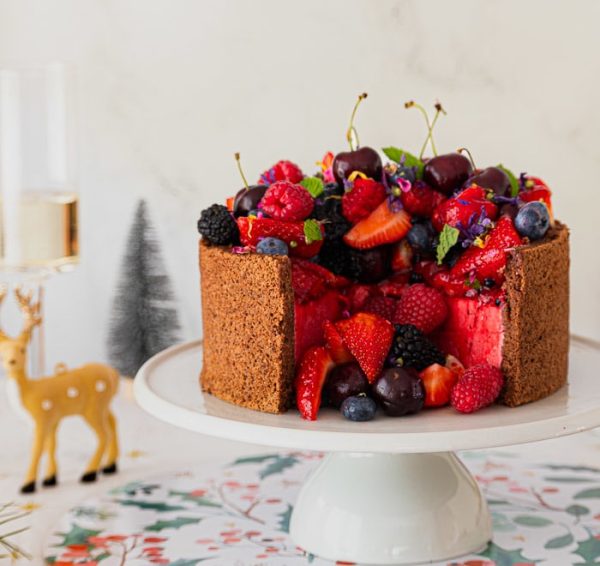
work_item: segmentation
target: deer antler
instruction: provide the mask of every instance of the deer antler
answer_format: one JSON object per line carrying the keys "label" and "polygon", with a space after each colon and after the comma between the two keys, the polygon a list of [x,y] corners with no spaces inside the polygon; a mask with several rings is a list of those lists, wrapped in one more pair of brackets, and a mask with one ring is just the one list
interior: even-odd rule
{"label": "deer antler", "polygon": [[[0,306],[1,306],[6,296],[8,291],[8,287],[5,285],[0,285]],[[0,331],[0,342],[9,338],[1,329]]]}
{"label": "deer antler", "polygon": [[24,319],[24,327],[19,338],[29,340],[33,328],[41,323],[42,319],[40,314],[41,306],[39,301],[32,303],[32,292],[23,292],[19,286],[15,290],[15,295]]}

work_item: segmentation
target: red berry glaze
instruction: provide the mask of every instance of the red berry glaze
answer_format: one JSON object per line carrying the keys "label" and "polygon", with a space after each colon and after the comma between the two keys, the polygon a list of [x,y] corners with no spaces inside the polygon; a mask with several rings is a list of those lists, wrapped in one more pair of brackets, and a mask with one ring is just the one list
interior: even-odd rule
{"label": "red berry glaze", "polygon": [[288,181],[295,184],[300,182],[305,177],[299,166],[292,162],[287,160],[281,160],[263,173],[259,179],[258,184],[271,184],[278,181]]}
{"label": "red berry glaze", "polygon": [[372,179],[364,179],[358,176],[355,180],[351,189],[344,194],[342,198],[342,212],[345,218],[350,222],[355,224],[369,216],[386,197],[385,187]]}
{"label": "red berry glaze", "polygon": [[458,411],[462,413],[471,413],[490,405],[496,401],[502,389],[504,382],[504,377],[499,368],[486,364],[482,364],[468,368],[453,388],[451,396],[451,404]]}
{"label": "red berry glaze", "polygon": [[423,284],[416,284],[406,288],[399,301],[394,316],[394,322],[398,324],[411,324],[415,326],[424,333],[428,334],[443,324],[446,318],[448,312],[446,303],[442,294],[435,289],[428,287]]}
{"label": "red berry glaze", "polygon": [[287,181],[280,181],[271,184],[265,193],[259,205],[260,209],[273,219],[285,221],[300,221],[306,219],[311,213],[314,207],[314,200],[308,191],[300,185],[293,184]]}

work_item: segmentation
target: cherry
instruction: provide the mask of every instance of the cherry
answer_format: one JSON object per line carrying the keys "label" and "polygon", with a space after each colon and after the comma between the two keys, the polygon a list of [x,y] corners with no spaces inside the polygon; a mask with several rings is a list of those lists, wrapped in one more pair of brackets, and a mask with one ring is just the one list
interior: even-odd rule
{"label": "cherry", "polygon": [[511,186],[509,177],[503,170],[497,167],[488,167],[482,170],[476,171],[474,175],[470,176],[465,185],[476,184],[483,188],[493,190],[496,195],[501,196],[510,196],[511,192]]}
{"label": "cherry", "polygon": [[362,393],[368,393],[369,389],[369,383],[366,376],[357,363],[352,362],[335,367],[327,377],[323,392],[324,396],[332,406],[339,408],[343,402],[348,397],[358,395]]}
{"label": "cherry", "polygon": [[426,183],[434,189],[446,194],[450,194],[463,185],[473,172],[473,167],[470,160],[460,153],[455,152],[447,154],[435,156],[427,162],[424,168],[423,179]]}
{"label": "cherry", "polygon": [[359,251],[355,249],[354,254],[359,267],[357,276],[357,280],[361,283],[377,283],[384,279],[390,274],[391,268],[391,246],[379,246],[371,249]]}
{"label": "cherry", "polygon": [[[381,159],[376,150],[367,146],[359,147],[359,141],[356,129],[353,124],[358,107],[362,101],[367,97],[367,93],[362,93],[358,98],[351,115],[350,124],[346,135],[351,151],[338,153],[333,160],[332,168],[334,176],[337,182],[342,185],[345,179],[354,171],[358,171],[373,179],[380,181],[382,177],[382,164]],[[354,139],[356,139],[357,148],[354,147]]]}
{"label": "cherry", "polygon": [[233,211],[235,217],[247,216],[249,212],[256,210],[268,187],[268,186],[262,184],[249,186],[246,178],[241,167],[240,158],[240,154],[236,153],[234,156],[236,160],[239,172],[245,186],[237,193],[234,200]]}
{"label": "cherry", "polygon": [[373,394],[375,398],[381,405],[385,413],[389,416],[402,416],[418,412],[423,408],[425,400],[425,389],[422,381],[416,372],[410,369],[406,369],[397,367],[385,369],[375,382],[373,386]]}

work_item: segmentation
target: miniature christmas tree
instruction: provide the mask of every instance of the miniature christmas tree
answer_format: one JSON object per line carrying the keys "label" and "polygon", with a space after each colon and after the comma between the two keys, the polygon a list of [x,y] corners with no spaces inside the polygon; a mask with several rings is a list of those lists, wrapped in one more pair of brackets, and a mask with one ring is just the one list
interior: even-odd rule
{"label": "miniature christmas tree", "polygon": [[109,357],[111,362],[123,375],[134,376],[143,363],[155,354],[177,342],[180,328],[171,285],[163,263],[158,242],[149,218],[146,203],[142,199],[137,207],[133,224],[128,237],[126,252],[123,259],[121,276],[114,301],[108,343]]}

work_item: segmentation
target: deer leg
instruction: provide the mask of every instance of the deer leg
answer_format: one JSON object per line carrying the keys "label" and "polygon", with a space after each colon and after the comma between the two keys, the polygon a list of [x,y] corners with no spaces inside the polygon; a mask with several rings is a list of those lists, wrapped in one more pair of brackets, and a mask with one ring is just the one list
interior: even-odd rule
{"label": "deer leg", "polygon": [[51,429],[48,433],[45,446],[48,460],[46,476],[41,484],[45,487],[51,487],[57,485],[57,467],[55,451],[56,451],[56,436],[57,426],[51,428]]}
{"label": "deer leg", "polygon": [[32,449],[30,465],[26,476],[26,480],[21,489],[21,493],[25,494],[28,493],[33,493],[35,490],[35,485],[39,463],[43,451],[44,443],[44,426],[41,424],[36,424]]}
{"label": "deer leg", "polygon": [[96,451],[89,462],[85,472],[79,480],[83,483],[88,483],[96,481],[97,477],[97,473],[101,463],[102,457],[104,454],[108,440],[109,428],[105,414],[93,414],[95,415],[86,414],[84,417],[97,436],[98,442]]}
{"label": "deer leg", "polygon": [[117,472],[117,462],[119,451],[117,431],[116,424],[116,420],[112,412],[109,409],[108,414],[108,422],[110,434],[110,439],[108,445],[106,464],[103,469],[103,473],[108,474],[112,474]]}

